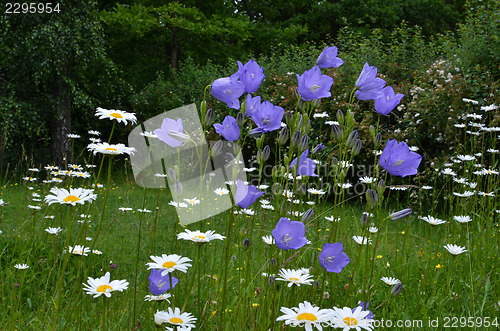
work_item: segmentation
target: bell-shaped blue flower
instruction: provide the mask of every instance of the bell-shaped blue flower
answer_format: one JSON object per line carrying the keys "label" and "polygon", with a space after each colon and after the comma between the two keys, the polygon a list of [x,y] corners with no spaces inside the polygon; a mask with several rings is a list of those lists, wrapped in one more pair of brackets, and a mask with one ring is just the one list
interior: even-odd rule
{"label": "bell-shaped blue flower", "polygon": [[245,88],[245,92],[252,93],[256,91],[259,87],[261,83],[265,76],[263,72],[263,68],[259,66],[255,60],[249,60],[244,66],[239,60],[238,63],[239,69],[237,73],[239,76],[240,81],[244,84]]}
{"label": "bell-shaped blue flower", "polygon": [[319,256],[319,262],[321,266],[325,268],[329,272],[340,273],[343,268],[350,262],[350,258],[344,253],[343,248],[343,244],[340,242],[332,244],[325,243],[322,251]]}
{"label": "bell-shaped blue flower", "polygon": [[240,129],[236,122],[235,118],[231,116],[226,116],[222,124],[216,123],[213,125],[217,133],[222,135],[226,140],[233,142],[239,139],[240,133]]}
{"label": "bell-shaped blue flower", "polygon": [[330,90],[333,83],[334,79],[326,75],[321,75],[321,70],[318,66],[314,66],[312,69],[305,71],[300,77],[297,73],[298,85],[298,91],[303,101],[310,101],[331,96]]}
{"label": "bell-shaped blue flower", "polygon": [[284,250],[292,249],[296,250],[302,247],[307,244],[307,240],[305,236],[305,226],[303,222],[297,221],[291,221],[286,218],[280,218],[276,226],[272,232],[272,236],[274,237],[276,246],[281,249]]}
{"label": "bell-shaped blue flower", "polygon": [[274,105],[268,101],[264,101],[253,113],[251,117],[262,133],[273,131],[281,128],[281,121],[283,117],[284,113],[284,108]]}
{"label": "bell-shaped blue flower", "polygon": [[238,179],[237,183],[237,187],[235,195],[235,200],[236,204],[242,208],[247,208],[257,200],[264,192],[259,191],[255,186],[251,185],[246,185],[242,180]]}
{"label": "bell-shaped blue flower", "polygon": [[370,66],[366,62],[361,73],[357,81],[355,86],[359,88],[355,94],[359,100],[374,100],[381,96],[381,89],[385,86],[386,82],[382,79],[376,77],[377,73],[377,68],[374,66]]}
{"label": "bell-shaped blue flower", "polygon": [[374,105],[377,112],[383,115],[387,115],[389,113],[399,104],[401,100],[404,96],[403,94],[396,94],[391,86],[387,86],[381,90],[382,95],[379,96],[375,101]]}
{"label": "bell-shaped blue flower", "polygon": [[330,47],[327,46],[322,52],[318,58],[316,62],[318,67],[325,69],[325,68],[329,68],[333,67],[336,68],[342,65],[344,62],[342,59],[337,56],[338,52],[338,50],[336,46]]}
{"label": "bell-shaped blue flower", "polygon": [[[149,289],[153,295],[160,295],[171,289],[170,288],[170,284],[168,272],[162,277],[162,269],[155,269],[153,268],[148,279],[150,282]],[[175,287],[179,280],[172,276],[172,288],[176,288]]]}
{"label": "bell-shaped blue flower", "polygon": [[238,76],[235,74],[230,77],[219,78],[212,83],[211,88],[211,92],[214,97],[228,105],[228,107],[235,109],[240,109],[239,97],[245,92],[245,87],[243,83],[238,80]]}
{"label": "bell-shaped blue flower", "polygon": [[404,142],[398,143],[396,139],[388,141],[380,157],[379,163],[381,167],[387,170],[391,175],[404,177],[409,175],[413,175],[417,174],[417,169],[422,159],[422,156],[415,152],[410,151],[408,145]]}
{"label": "bell-shaped blue flower", "polygon": [[172,147],[179,147],[182,143],[182,142],[171,137],[168,133],[172,131],[183,133],[183,129],[182,118],[175,120],[169,118],[165,118],[162,123],[161,128],[153,131],[154,134],[162,141],[168,145]]}
{"label": "bell-shaped blue flower", "polygon": [[245,116],[248,117],[252,116],[259,107],[260,107],[261,103],[261,97],[259,96],[253,97],[249,94],[248,94],[245,102],[246,104]]}
{"label": "bell-shaped blue flower", "polygon": [[[312,159],[308,158],[307,157],[310,149],[306,149],[301,155],[298,161],[297,175],[308,176],[314,176],[314,177],[318,176],[318,175],[314,173],[316,165],[316,164]],[[297,163],[297,158],[295,158],[290,164],[290,169],[294,169],[293,168]]]}

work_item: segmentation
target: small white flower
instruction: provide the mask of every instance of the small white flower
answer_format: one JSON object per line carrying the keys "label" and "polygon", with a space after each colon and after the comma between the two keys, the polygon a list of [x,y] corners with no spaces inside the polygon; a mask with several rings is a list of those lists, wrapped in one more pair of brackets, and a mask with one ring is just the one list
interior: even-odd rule
{"label": "small white flower", "polygon": [[400,280],[393,277],[382,277],[381,280],[386,283],[386,284],[390,286],[395,285],[401,283]]}
{"label": "small white flower", "polygon": [[455,245],[448,244],[442,247],[449,251],[448,252],[454,255],[458,255],[463,253],[467,251],[465,248],[466,247],[463,247]]}

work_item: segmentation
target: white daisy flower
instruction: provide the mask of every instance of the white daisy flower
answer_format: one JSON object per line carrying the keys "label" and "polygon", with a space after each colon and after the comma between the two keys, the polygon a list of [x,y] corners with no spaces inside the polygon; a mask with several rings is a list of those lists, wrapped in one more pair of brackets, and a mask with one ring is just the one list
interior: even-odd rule
{"label": "white daisy flower", "polygon": [[226,188],[216,188],[218,189],[214,190],[214,193],[220,196],[229,194],[229,190]]}
{"label": "white daisy flower", "polygon": [[258,169],[254,167],[248,168],[244,167],[243,170],[243,171],[248,172],[252,172]]}
{"label": "white daisy flower", "polygon": [[177,307],[174,309],[168,306],[167,311],[157,311],[154,316],[155,323],[160,326],[165,323],[171,324],[172,325],[177,326],[177,330],[190,330],[191,328],[195,328],[195,323],[197,319],[190,313],[185,312],[181,314],[180,309]]}
{"label": "white daisy flower", "polygon": [[454,255],[458,255],[463,253],[467,251],[465,248],[465,247],[458,246],[456,245],[448,244],[444,246],[443,246],[448,252]]}
{"label": "white daisy flower", "polygon": [[472,220],[470,216],[465,215],[461,215],[459,216],[455,216],[453,217],[455,221],[459,222],[460,223],[464,223],[471,222]]}
{"label": "white daisy flower", "polygon": [[460,197],[469,197],[475,194],[474,192],[470,191],[464,191],[466,192],[462,193],[453,192],[453,195]]}
{"label": "white daisy flower", "polygon": [[195,197],[191,199],[183,199],[183,201],[184,201],[190,205],[195,205],[200,204],[200,200]]}
{"label": "white daisy flower", "polygon": [[26,264],[15,264],[14,267],[20,270],[24,270],[29,268],[30,267]]}
{"label": "white daisy flower", "polygon": [[359,178],[359,181],[366,184],[371,184],[375,182],[376,180],[376,178],[366,176],[362,176],[364,177]]}
{"label": "white daisy flower", "polygon": [[312,331],[314,327],[321,331],[324,328],[321,326],[326,326],[330,318],[331,310],[327,309],[321,309],[318,307],[313,307],[310,302],[304,301],[303,303],[299,303],[299,307],[285,308],[287,307],[281,307],[281,312],[285,314],[277,318],[277,321],[284,321],[285,325],[289,325],[293,327],[304,327],[306,331]]}
{"label": "white daisy flower", "polygon": [[359,331],[362,329],[367,330],[373,330],[372,322],[375,320],[371,319],[367,319],[366,316],[371,312],[363,310],[361,306],[357,306],[353,311],[350,307],[345,307],[341,309],[333,306],[331,321],[331,325],[336,328],[341,328],[345,331],[353,329]]}
{"label": "white daisy flower", "polygon": [[390,286],[395,285],[400,283],[402,282],[398,279],[393,277],[382,277],[381,280],[386,283],[386,284]]}
{"label": "white daisy flower", "polygon": [[337,121],[325,121],[325,124],[333,126],[334,125],[339,125],[339,122]]}
{"label": "white daisy flower", "polygon": [[99,136],[100,134],[100,132],[95,130],[90,130],[89,129],[88,134],[95,135]]}
{"label": "white daisy flower", "polygon": [[353,185],[349,183],[338,183],[338,186],[343,189],[347,189],[352,187]]}
{"label": "white daisy flower", "polygon": [[270,210],[274,210],[274,206],[269,204],[263,204],[262,203],[261,208]]}
{"label": "white daisy flower", "polygon": [[2,206],[6,205],[5,201],[2,199],[0,199],[0,206]]}
{"label": "white daisy flower", "polygon": [[269,236],[262,236],[262,240],[267,244],[269,245],[273,245],[275,244],[275,240],[273,236],[271,235],[267,235]]}
{"label": "white daisy flower", "polygon": [[102,251],[96,250],[92,250],[92,253],[96,255],[102,255]]}
{"label": "white daisy flower", "polygon": [[106,274],[102,277],[94,279],[95,278],[88,277],[88,284],[82,283],[84,286],[83,290],[88,294],[93,296],[95,298],[105,294],[106,297],[110,297],[112,291],[118,291],[122,292],[122,291],[127,289],[129,284],[126,280],[116,280],[110,281],[110,273],[106,271]]}
{"label": "white daisy flower", "polygon": [[149,138],[154,139],[154,138],[158,138],[157,135],[152,132],[146,131],[139,133],[139,135]]}
{"label": "white daisy flower", "polygon": [[460,128],[465,128],[466,125],[462,123],[458,123],[460,124],[454,124],[455,127]]}
{"label": "white daisy flower", "polygon": [[135,115],[135,113],[129,113],[124,111],[118,110],[109,110],[98,107],[96,110],[96,112],[95,116],[99,116],[99,119],[104,119],[117,120],[119,124],[123,122],[126,126],[130,120],[134,125],[135,124],[137,119]]}
{"label": "white daisy flower", "polygon": [[86,172],[76,171],[70,173],[70,176],[74,177],[85,178],[89,178],[91,177],[90,173]]}
{"label": "white daisy flower", "polygon": [[143,209],[137,209],[138,212],[145,213],[151,213],[152,211],[145,208]]}
{"label": "white daisy flower", "polygon": [[125,211],[123,212],[128,211],[132,211],[133,209],[134,208],[124,207],[119,207],[118,209],[121,211]]}
{"label": "white daisy flower", "polygon": [[465,178],[459,178],[453,177],[453,181],[461,184],[467,184],[467,179]]}
{"label": "white daisy flower", "polygon": [[340,222],[341,218],[340,217],[338,218],[334,218],[334,216],[325,216],[325,219],[331,222]]}
{"label": "white daisy flower", "polygon": [[313,114],[313,118],[325,118],[329,117],[328,113],[324,112],[320,113],[315,113]]}
{"label": "white daisy flower", "polygon": [[[87,252],[88,253],[90,252],[90,248],[82,246],[83,245],[76,245],[73,247],[74,246],[69,246],[69,249],[68,247],[67,252],[75,255],[86,256],[88,256]],[[65,251],[66,253],[66,250]]]}
{"label": "white daisy flower", "polygon": [[41,171],[37,168],[29,168],[28,170],[32,172],[38,172]]}
{"label": "white daisy flower", "polygon": [[222,240],[226,237],[219,234],[216,234],[215,231],[210,231],[202,232],[198,230],[195,231],[191,231],[187,229],[185,231],[180,233],[177,235],[177,239],[181,239],[188,240],[192,241],[196,243],[204,243],[209,242],[212,240],[219,239],[217,240]]}
{"label": "white daisy flower", "polygon": [[418,217],[420,218],[428,223],[432,225],[437,225],[447,223],[446,221],[439,219],[429,215],[430,216]]}
{"label": "white daisy flower", "polygon": [[454,172],[453,171],[451,168],[446,168],[444,169],[443,169],[441,173],[447,175],[456,176],[456,173]]}
{"label": "white daisy flower", "polygon": [[89,140],[93,143],[98,143],[102,142],[101,139],[92,137],[90,137]]}
{"label": "white daisy flower", "polygon": [[371,226],[369,229],[369,232],[372,233],[376,233],[378,232],[378,228],[376,227]]}
{"label": "white daisy flower", "polygon": [[270,185],[267,185],[263,184],[256,187],[260,190],[264,190],[270,187],[268,186]]}
{"label": "white daisy flower", "polygon": [[493,197],[495,196],[494,192],[478,192],[478,195],[483,196],[488,196]]}
{"label": "white daisy flower", "polygon": [[80,135],[76,134],[67,134],[67,137],[71,139],[77,139],[81,137]]}
{"label": "white daisy flower", "polygon": [[481,106],[480,109],[486,111],[488,111],[498,109],[498,106],[493,104],[492,105],[486,106]]}
{"label": "white daisy flower", "polygon": [[144,301],[167,301],[169,304],[170,302],[169,297],[170,299],[171,295],[170,293],[162,293],[164,294],[156,295],[146,295],[144,299]]}
{"label": "white daisy flower", "polygon": [[280,269],[279,274],[280,277],[276,278],[276,280],[280,280],[282,281],[289,282],[288,287],[290,287],[294,284],[298,286],[303,285],[312,285],[313,280],[314,281],[308,271],[305,273],[303,269],[296,270],[292,269]]}
{"label": "white daisy flower", "polygon": [[456,157],[462,161],[471,161],[476,159],[476,157],[472,155],[457,155],[458,156]]}
{"label": "white daisy flower", "polygon": [[361,245],[371,244],[372,243],[371,239],[365,237],[359,236],[354,236],[352,237],[355,242]]}
{"label": "white daisy flower", "polygon": [[54,195],[46,195],[45,200],[49,205],[54,203],[65,204],[70,204],[76,206],[77,203],[82,205],[86,202],[92,202],[97,199],[97,194],[95,194],[93,189],[74,188],[70,188],[69,191],[63,188],[54,188],[49,191]]}
{"label": "white daisy flower", "polygon": [[306,191],[312,194],[319,195],[323,195],[327,192],[321,189],[310,188]]}
{"label": "white daisy flower", "polygon": [[40,206],[28,205],[27,207],[31,209],[40,210],[41,210],[41,207]]}
{"label": "white daisy flower", "polygon": [[239,214],[244,214],[249,215],[251,216],[255,214],[255,211],[253,209],[249,208],[245,209],[241,209],[239,212]]}
{"label": "white daisy flower", "polygon": [[500,151],[500,150],[491,148],[490,148],[486,150],[487,152],[492,153],[499,153]]}
{"label": "white daisy flower", "polygon": [[483,169],[482,172],[485,175],[493,175],[491,174],[498,175],[499,173],[499,172],[495,170],[491,169]]}
{"label": "white daisy flower", "polygon": [[29,177],[23,177],[22,179],[26,181],[30,181],[31,182],[39,180],[36,178],[31,177],[27,176]]}
{"label": "white daisy flower", "polygon": [[48,215],[43,218],[47,219],[53,219],[56,217],[53,215]]}
{"label": "white daisy flower", "polygon": [[57,235],[63,230],[59,227],[55,228],[56,227],[50,227],[44,230],[50,234]]}
{"label": "white daisy flower", "polygon": [[431,186],[422,186],[422,189],[426,190],[430,190],[434,188]]}
{"label": "white daisy flower", "polygon": [[188,267],[191,267],[190,261],[193,261],[186,257],[182,257],[176,254],[166,255],[168,254],[162,254],[162,256],[149,256],[154,262],[147,263],[149,269],[162,269],[162,277],[173,271],[178,270],[185,273],[187,272]]}
{"label": "white daisy flower", "polygon": [[420,149],[416,146],[409,146],[409,150],[415,152],[416,152]]}
{"label": "white daisy flower", "polygon": [[132,147],[127,147],[123,144],[119,143],[120,144],[109,144],[106,142],[102,143],[94,143],[90,144],[87,146],[88,150],[94,153],[95,156],[98,152],[99,153],[107,155],[120,155],[125,153],[130,155],[135,153],[136,149]]}

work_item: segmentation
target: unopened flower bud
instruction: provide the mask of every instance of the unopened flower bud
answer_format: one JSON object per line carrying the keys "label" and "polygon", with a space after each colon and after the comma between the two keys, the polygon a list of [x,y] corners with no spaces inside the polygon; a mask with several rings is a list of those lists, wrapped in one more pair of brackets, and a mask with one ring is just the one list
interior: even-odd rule
{"label": "unopened flower bud", "polygon": [[268,280],[269,286],[273,286],[275,282],[275,278],[274,276],[270,276]]}
{"label": "unopened flower bud", "polygon": [[374,139],[375,147],[376,148],[381,144],[382,138],[382,136],[379,132],[375,137]]}
{"label": "unopened flower bud", "polygon": [[317,280],[313,282],[313,287],[316,289],[318,289],[320,284],[319,285],[319,280],[318,282]]}
{"label": "unopened flower bud", "polygon": [[270,261],[270,262],[272,266],[276,266],[277,264],[277,260],[275,258],[271,258]]}
{"label": "unopened flower bud", "polygon": [[345,116],[344,116],[343,112],[339,109],[337,112],[336,116],[337,118],[337,122],[338,120],[339,124],[343,125],[344,123]]}
{"label": "unopened flower bud", "polygon": [[223,142],[224,141],[220,140],[211,146],[211,153],[212,157],[214,157],[220,154],[222,150],[223,146]]}
{"label": "unopened flower bud", "polygon": [[403,288],[403,284],[401,283],[397,283],[399,284],[394,285],[393,289],[391,291],[392,295],[395,296],[399,294],[402,290]]}
{"label": "unopened flower bud", "polygon": [[250,239],[247,238],[243,240],[243,245],[244,249],[248,249],[250,246]]}
{"label": "unopened flower bud", "polygon": [[369,126],[369,130],[370,136],[373,138],[371,139],[375,139],[376,134],[376,130],[374,126],[372,125]]}
{"label": "unopened flower bud", "polygon": [[214,122],[215,118],[215,113],[213,109],[211,108],[209,109],[208,109],[205,115],[205,126],[209,126]]}
{"label": "unopened flower bud", "polygon": [[171,182],[175,182],[177,177],[176,174],[175,170],[173,168],[169,168],[167,171],[167,174],[168,178]]}
{"label": "unopened flower bud", "polygon": [[379,203],[379,198],[377,193],[375,190],[371,189],[369,189],[368,191],[367,189],[366,195],[367,201],[373,206],[374,206]]}
{"label": "unopened flower bud", "polygon": [[263,161],[267,161],[270,155],[270,149],[269,145],[267,145],[263,148],[261,156]]}
{"label": "unopened flower bud", "polygon": [[228,152],[227,152],[224,157],[224,158],[226,162],[226,163],[230,163],[235,161],[236,159],[234,155],[232,153]]}
{"label": "unopened flower bud", "polygon": [[413,211],[409,208],[407,208],[391,214],[389,216],[392,220],[396,220],[409,216],[412,212]]}
{"label": "unopened flower bud", "polygon": [[281,195],[282,191],[281,186],[279,183],[274,183],[271,187],[271,189],[274,195],[279,196],[277,195]]}
{"label": "unopened flower bud", "polygon": [[303,115],[299,113],[298,114],[297,112],[296,117],[298,117],[298,123],[297,128],[300,128],[302,126],[303,122],[304,118],[303,120]]}
{"label": "unopened flower bud", "polygon": [[332,136],[335,140],[339,141],[341,139],[342,133],[340,126],[336,124],[333,124],[331,128]]}
{"label": "unopened flower bud", "polygon": [[316,145],[312,151],[312,154],[315,154],[323,150],[324,146],[321,142],[319,145],[318,143],[317,147]]}
{"label": "unopened flower bud", "polygon": [[299,194],[304,195],[307,193],[307,188],[305,183],[303,183],[299,186],[298,190]]}
{"label": "unopened flower bud", "polygon": [[236,117],[236,122],[239,127],[241,127],[243,125],[245,118],[242,112],[239,112]]}
{"label": "unopened flower bud", "polygon": [[346,141],[346,146],[352,147],[352,143],[356,141],[358,138],[358,132],[357,130],[353,130],[349,135]]}
{"label": "unopened flower bud", "polygon": [[278,142],[280,145],[284,145],[288,140],[289,136],[289,130],[287,127],[283,127],[280,131],[278,137]]}
{"label": "unopened flower bud", "polygon": [[292,137],[291,140],[290,147],[293,148],[298,145],[299,141],[300,143],[301,136],[299,131],[296,131]]}
{"label": "unopened flower bud", "polygon": [[281,206],[280,211],[281,209],[281,213],[285,213],[287,204],[286,201],[284,201]]}
{"label": "unopened flower bud", "polygon": [[308,146],[309,139],[307,134],[301,138],[299,145],[299,149],[301,153],[302,152],[306,150]]}
{"label": "unopened flower bud", "polygon": [[367,213],[363,213],[361,217],[360,222],[361,226],[364,227],[367,225],[368,221],[368,215]]}
{"label": "unopened flower bud", "polygon": [[183,190],[183,188],[181,183],[182,182],[176,181],[174,185],[174,189],[175,193],[179,196],[182,194]]}
{"label": "unopened flower bud", "polygon": [[253,129],[249,131],[249,135],[253,137],[257,137],[261,136],[264,132],[261,128],[256,128],[254,129]]}
{"label": "unopened flower bud", "polygon": [[175,131],[172,130],[168,132],[169,137],[182,142],[187,142],[191,139],[189,135],[176,131]]}
{"label": "unopened flower bud", "polygon": [[314,214],[314,212],[312,208],[308,210],[303,214],[302,219],[302,221],[305,222],[309,220]]}
{"label": "unopened flower bud", "polygon": [[286,111],[284,115],[285,119],[285,121],[288,127],[291,127],[292,121],[294,117],[293,112],[289,111]]}
{"label": "unopened flower bud", "polygon": [[353,155],[358,155],[360,152],[362,147],[362,143],[361,139],[357,139],[353,145],[352,150]]}
{"label": "unopened flower bud", "polygon": [[378,194],[381,195],[383,195],[385,188],[385,181],[382,179],[380,179],[377,183],[376,189]]}

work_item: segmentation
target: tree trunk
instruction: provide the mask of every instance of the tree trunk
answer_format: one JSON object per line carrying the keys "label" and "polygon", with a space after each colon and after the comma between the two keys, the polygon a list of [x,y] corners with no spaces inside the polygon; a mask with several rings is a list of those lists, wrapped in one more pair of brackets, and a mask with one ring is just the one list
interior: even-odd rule
{"label": "tree trunk", "polygon": [[177,35],[176,33],[177,29],[176,28],[172,28],[172,45],[170,57],[172,70],[173,69],[177,69],[178,63],[178,57],[179,47],[177,39]]}
{"label": "tree trunk", "polygon": [[67,134],[71,133],[71,98],[70,87],[64,82],[62,78],[59,78],[56,84],[55,95],[54,115],[51,120],[51,142],[53,162],[60,167],[64,167],[71,162],[71,146],[70,139]]}

